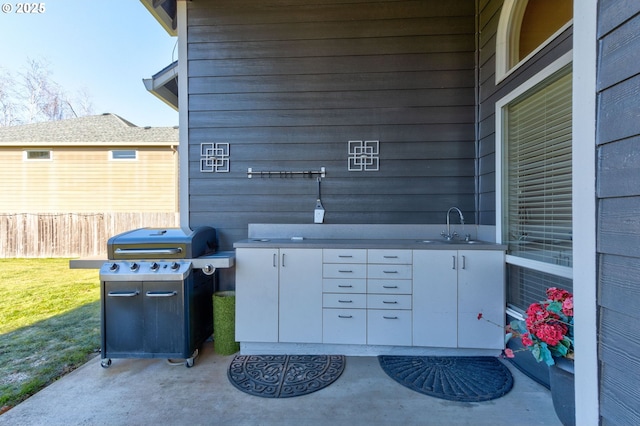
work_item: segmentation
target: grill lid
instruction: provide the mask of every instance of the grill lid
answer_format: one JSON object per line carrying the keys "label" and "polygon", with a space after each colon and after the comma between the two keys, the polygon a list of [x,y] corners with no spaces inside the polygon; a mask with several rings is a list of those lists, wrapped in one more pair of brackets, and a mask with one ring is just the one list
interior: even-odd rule
{"label": "grill lid", "polygon": [[199,227],[186,234],[181,228],[141,228],[122,233],[110,238],[107,244],[108,258],[112,260],[127,259],[191,259],[215,252],[217,247],[216,230],[210,227]]}

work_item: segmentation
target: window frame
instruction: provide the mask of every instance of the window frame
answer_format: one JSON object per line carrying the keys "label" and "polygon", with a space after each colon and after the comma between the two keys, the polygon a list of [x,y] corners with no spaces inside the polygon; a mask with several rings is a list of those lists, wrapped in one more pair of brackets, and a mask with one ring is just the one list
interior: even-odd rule
{"label": "window frame", "polygon": [[505,0],[500,15],[496,36],[496,54],[495,83],[496,85],[508,77],[542,50],[561,34],[573,25],[573,19],[570,20],[549,37],[530,53],[515,64],[511,65],[511,60],[518,50],[519,44],[519,38],[522,21],[528,2],[520,0]]}
{"label": "window frame", "polygon": [[[112,149],[110,150],[109,151],[109,161],[137,161],[138,159],[138,150],[136,149]],[[134,157],[123,157],[121,158],[114,156],[115,151],[116,152],[133,152]]]}
{"label": "window frame", "polygon": [[[504,167],[506,160],[505,139],[506,133],[505,110],[510,103],[519,98],[528,91],[550,78],[573,62],[573,52],[569,51],[504,97],[496,102],[495,108],[496,130],[495,139],[496,155],[496,240],[505,245],[504,236],[504,220],[506,208],[505,179]],[[558,265],[512,255],[507,253],[505,257],[506,263],[547,273],[569,279],[573,279],[573,267]]]}
{"label": "window frame", "polygon": [[[34,162],[43,162],[52,161],[53,159],[53,151],[50,149],[26,149],[24,150],[23,151],[23,161]],[[48,158],[29,158],[29,153],[34,153],[37,152],[47,152],[48,154]]]}

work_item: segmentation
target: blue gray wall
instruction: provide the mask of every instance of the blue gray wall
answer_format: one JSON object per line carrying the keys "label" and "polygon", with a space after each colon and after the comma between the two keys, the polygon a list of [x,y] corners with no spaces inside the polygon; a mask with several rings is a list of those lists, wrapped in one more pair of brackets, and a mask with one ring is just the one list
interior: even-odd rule
{"label": "blue gray wall", "polygon": [[640,33],[640,2],[601,1],[599,7],[598,34],[599,40],[597,112],[597,250],[598,254],[599,351],[601,391],[600,396],[600,411],[603,425],[614,424],[640,424],[640,395],[636,390],[640,377],[640,288],[640,119]]}
{"label": "blue gray wall", "polygon": [[[312,3],[302,0],[196,0],[187,3],[188,17],[190,180],[190,226],[209,225],[219,229],[222,248],[231,248],[232,242],[246,237],[248,223],[312,223],[316,197],[316,179],[300,177],[247,178],[247,169],[278,171],[326,169],[322,192],[326,223],[444,223],[447,208],[459,205],[469,224],[476,221],[475,181],[475,62],[475,2],[470,0],[385,2],[320,0]],[[379,140],[379,171],[348,171],[348,140]],[[230,144],[230,173],[200,173],[200,143],[222,142]]]}

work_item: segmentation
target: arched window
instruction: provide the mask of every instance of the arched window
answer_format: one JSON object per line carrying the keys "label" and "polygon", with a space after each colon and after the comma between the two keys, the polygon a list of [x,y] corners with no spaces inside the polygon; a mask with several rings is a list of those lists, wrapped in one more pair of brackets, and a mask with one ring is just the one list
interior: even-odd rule
{"label": "arched window", "polygon": [[571,24],[573,13],[573,0],[505,0],[502,9],[498,26],[496,44],[496,83],[502,80],[520,65],[550,42]]}

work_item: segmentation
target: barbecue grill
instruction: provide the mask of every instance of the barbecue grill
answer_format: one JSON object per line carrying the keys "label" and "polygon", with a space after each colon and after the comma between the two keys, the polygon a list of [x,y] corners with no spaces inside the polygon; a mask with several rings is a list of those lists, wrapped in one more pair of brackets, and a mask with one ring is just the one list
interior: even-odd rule
{"label": "barbecue grill", "polygon": [[113,358],[176,358],[185,359],[185,366],[192,367],[201,345],[213,332],[212,296],[215,288],[214,260],[216,248],[216,230],[210,227],[201,227],[187,233],[178,228],[159,229],[142,228],[120,234],[108,239],[108,261],[100,268],[101,294],[101,365],[106,368],[110,366]]}

